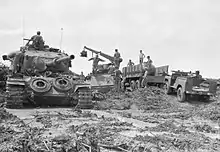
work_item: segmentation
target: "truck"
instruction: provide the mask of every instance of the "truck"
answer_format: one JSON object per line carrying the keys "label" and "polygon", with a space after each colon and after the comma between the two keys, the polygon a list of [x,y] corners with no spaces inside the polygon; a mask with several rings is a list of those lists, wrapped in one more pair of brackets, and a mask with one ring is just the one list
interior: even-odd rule
{"label": "truck", "polygon": [[172,74],[165,77],[165,82],[164,89],[166,94],[177,94],[177,99],[179,102],[183,102],[190,99],[191,98],[196,98],[196,100],[209,100],[211,96],[215,96],[217,88],[217,82],[213,80],[207,79],[203,79],[205,78],[195,76],[195,73],[190,72],[186,72],[178,70],[179,71],[172,71]]}
{"label": "truck", "polygon": [[83,50],[81,53],[81,57],[87,57],[87,50],[95,54],[97,54],[110,61],[110,63],[102,64],[98,64],[97,70],[96,72],[92,72],[90,76],[90,82],[92,90],[97,90],[104,93],[104,92],[108,92],[110,90],[114,87],[114,73],[115,69],[114,64],[114,57],[100,51],[95,50],[88,47],[84,46]]}
{"label": "truck", "polygon": [[126,90],[126,88],[130,88],[133,90],[139,88],[144,87],[148,85],[162,87],[165,83],[165,76],[167,75],[168,71],[168,65],[164,66],[156,67],[156,71],[154,75],[149,75],[145,77],[144,76],[146,69],[147,62],[142,63],[144,64],[139,64],[131,66],[127,66],[122,68],[122,77],[121,88],[122,90]]}

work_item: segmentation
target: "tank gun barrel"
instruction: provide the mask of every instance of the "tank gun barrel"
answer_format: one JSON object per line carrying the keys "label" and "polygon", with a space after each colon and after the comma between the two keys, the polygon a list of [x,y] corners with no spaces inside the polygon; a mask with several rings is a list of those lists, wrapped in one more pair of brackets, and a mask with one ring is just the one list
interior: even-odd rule
{"label": "tank gun barrel", "polygon": [[70,56],[60,58],[54,61],[57,63],[58,63],[68,60],[72,60],[76,57],[74,55],[70,55]]}
{"label": "tank gun barrel", "polygon": [[70,60],[72,60],[76,57],[73,55],[69,55],[71,56],[67,56],[56,59],[48,63],[47,62],[47,66],[53,66],[62,62]]}
{"label": "tank gun barrel", "polygon": [[97,51],[93,49],[89,48],[85,46],[84,47],[84,51],[85,49],[90,51],[96,54],[98,54],[103,57],[107,59],[111,62],[114,62],[114,57],[104,53],[100,51]]}

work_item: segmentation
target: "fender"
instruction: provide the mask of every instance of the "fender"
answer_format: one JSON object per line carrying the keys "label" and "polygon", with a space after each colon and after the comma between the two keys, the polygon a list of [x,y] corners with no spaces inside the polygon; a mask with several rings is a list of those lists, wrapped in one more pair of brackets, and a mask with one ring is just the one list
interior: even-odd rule
{"label": "fender", "polygon": [[177,78],[174,84],[174,88],[177,89],[178,89],[178,88],[180,85],[185,92],[186,88],[187,77],[177,77]]}
{"label": "fender", "polygon": [[87,88],[91,89],[91,85],[87,84],[77,84],[75,87],[74,92],[75,92],[80,88]]}

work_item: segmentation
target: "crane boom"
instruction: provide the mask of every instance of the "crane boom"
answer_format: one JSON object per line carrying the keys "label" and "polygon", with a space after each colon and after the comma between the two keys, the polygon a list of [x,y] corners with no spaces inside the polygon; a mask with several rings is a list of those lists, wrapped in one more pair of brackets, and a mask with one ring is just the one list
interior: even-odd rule
{"label": "crane boom", "polygon": [[102,51],[97,51],[92,49],[85,46],[84,45],[84,49],[86,49],[96,54],[98,54],[103,57],[107,59],[111,62],[113,63],[114,61],[114,57],[107,54],[100,52]]}

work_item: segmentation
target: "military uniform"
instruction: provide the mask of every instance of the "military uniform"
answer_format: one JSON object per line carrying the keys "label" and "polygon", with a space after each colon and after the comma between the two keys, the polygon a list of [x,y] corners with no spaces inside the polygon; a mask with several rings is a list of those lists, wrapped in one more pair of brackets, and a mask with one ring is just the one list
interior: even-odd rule
{"label": "military uniform", "polygon": [[41,35],[35,35],[31,37],[31,38],[32,43],[33,41],[32,46],[36,49],[42,50],[44,47],[44,43],[43,39]]}
{"label": "military uniform", "polygon": [[10,69],[13,73],[17,73],[21,72],[22,64],[23,66],[24,56],[24,52],[22,51],[17,51],[19,52],[14,52],[8,55],[8,57],[12,62]]}
{"label": "military uniform", "polygon": [[118,93],[120,91],[121,81],[121,74],[122,74],[120,70],[118,69],[116,69],[115,72],[115,89]]}
{"label": "military uniform", "polygon": [[120,57],[120,53],[119,52],[115,52],[114,57],[115,68],[118,69],[119,69],[120,65],[120,62],[121,58]]}
{"label": "military uniform", "polygon": [[88,61],[93,60],[93,73],[97,72],[98,68],[98,62],[101,61],[105,61],[96,56],[95,58],[88,59],[90,60]]}

